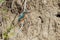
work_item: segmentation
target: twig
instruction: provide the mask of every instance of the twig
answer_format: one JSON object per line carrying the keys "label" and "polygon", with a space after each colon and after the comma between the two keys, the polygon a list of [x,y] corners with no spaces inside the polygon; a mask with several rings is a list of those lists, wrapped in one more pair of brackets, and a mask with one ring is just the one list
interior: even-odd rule
{"label": "twig", "polygon": [[13,23],[14,26],[14,22],[17,15],[16,14],[10,26],[12,26]]}
{"label": "twig", "polygon": [[24,11],[27,9],[26,6],[27,1],[25,0],[24,5]]}

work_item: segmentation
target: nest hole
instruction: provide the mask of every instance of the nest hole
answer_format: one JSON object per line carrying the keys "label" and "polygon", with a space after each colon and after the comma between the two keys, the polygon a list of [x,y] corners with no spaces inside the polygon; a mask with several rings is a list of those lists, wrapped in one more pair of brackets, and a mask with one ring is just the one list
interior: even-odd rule
{"label": "nest hole", "polygon": [[56,17],[60,17],[60,13],[59,11],[56,15]]}
{"label": "nest hole", "polygon": [[43,23],[44,22],[41,16],[38,17],[41,19],[41,23]]}

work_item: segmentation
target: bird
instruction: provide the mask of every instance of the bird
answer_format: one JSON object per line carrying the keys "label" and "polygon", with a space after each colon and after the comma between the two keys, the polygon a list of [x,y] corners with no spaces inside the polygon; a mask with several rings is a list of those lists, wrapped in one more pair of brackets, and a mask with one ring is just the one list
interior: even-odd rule
{"label": "bird", "polygon": [[18,22],[23,18],[24,18],[24,12],[23,12],[19,15]]}
{"label": "bird", "polygon": [[24,10],[20,13],[20,14],[18,18],[18,23],[19,27],[23,27],[25,24],[25,19],[29,16],[27,14],[31,12],[26,9]]}
{"label": "bird", "polygon": [[28,12],[24,11],[21,13],[20,14],[18,20],[18,22],[22,21],[20,20],[24,18],[26,13]]}
{"label": "bird", "polygon": [[22,27],[24,26],[24,20],[26,17],[26,13],[28,12],[24,11],[20,13],[18,20],[18,25]]}

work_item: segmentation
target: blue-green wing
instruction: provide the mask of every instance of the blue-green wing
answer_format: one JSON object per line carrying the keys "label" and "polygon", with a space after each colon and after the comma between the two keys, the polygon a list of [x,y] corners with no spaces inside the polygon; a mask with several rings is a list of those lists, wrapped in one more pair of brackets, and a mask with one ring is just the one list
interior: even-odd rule
{"label": "blue-green wing", "polygon": [[19,22],[23,17],[24,19],[24,13],[21,13],[18,19]]}

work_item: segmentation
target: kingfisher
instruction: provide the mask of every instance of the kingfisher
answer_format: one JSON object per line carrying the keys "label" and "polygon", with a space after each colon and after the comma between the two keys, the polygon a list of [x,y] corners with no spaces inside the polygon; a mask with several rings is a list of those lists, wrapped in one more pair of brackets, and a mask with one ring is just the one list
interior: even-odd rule
{"label": "kingfisher", "polygon": [[27,5],[26,6],[27,0],[25,0],[23,7],[23,10],[19,16],[18,21],[19,23],[21,20],[22,19],[26,16],[27,11],[28,12],[26,7]]}
{"label": "kingfisher", "polygon": [[24,25],[24,19],[28,18],[27,17],[27,13],[29,12],[25,11],[22,11],[24,12],[21,12],[19,16],[18,21],[19,27],[21,25],[22,28]]}
{"label": "kingfisher", "polygon": [[22,11],[24,12],[20,13],[18,20],[19,23],[25,16],[27,12],[28,11]]}

